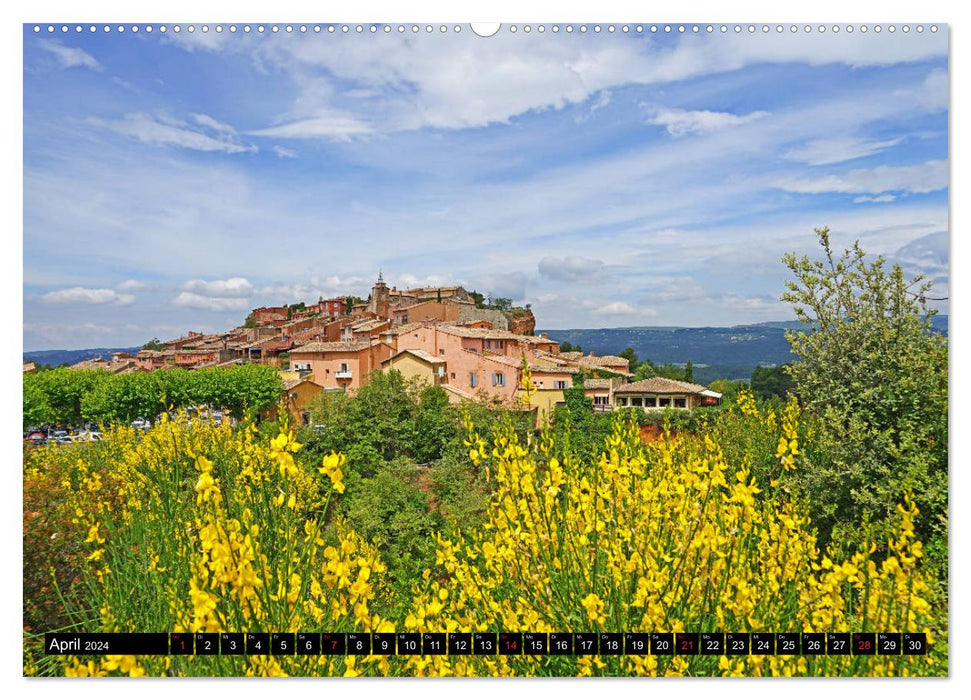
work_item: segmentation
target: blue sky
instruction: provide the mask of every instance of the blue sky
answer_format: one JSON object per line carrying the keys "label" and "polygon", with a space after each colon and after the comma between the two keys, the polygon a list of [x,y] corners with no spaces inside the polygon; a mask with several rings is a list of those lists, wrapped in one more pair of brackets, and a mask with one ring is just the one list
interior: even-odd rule
{"label": "blue sky", "polygon": [[814,227],[828,225],[838,246],[859,239],[866,249],[933,278],[942,297],[948,284],[948,90],[946,33],[671,35],[509,33],[485,39],[463,33],[295,34],[35,32],[24,28],[24,350],[133,345],[194,330],[217,331],[239,324],[250,308],[349,293],[365,296],[379,269],[397,286],[456,283],[532,306],[543,328],[655,325],[727,325],[793,317],[779,299],[787,273],[780,260],[785,251],[815,253]]}

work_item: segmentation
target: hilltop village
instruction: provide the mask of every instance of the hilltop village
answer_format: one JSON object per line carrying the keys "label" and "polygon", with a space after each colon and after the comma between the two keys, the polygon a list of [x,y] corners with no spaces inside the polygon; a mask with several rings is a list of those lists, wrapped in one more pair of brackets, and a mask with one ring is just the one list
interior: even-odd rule
{"label": "hilltop village", "polygon": [[316,303],[253,308],[243,325],[221,334],[192,333],[142,349],[135,356],[119,352],[106,359],[87,360],[74,366],[78,368],[100,368],[116,373],[175,368],[197,369],[257,363],[280,368],[287,392],[284,399],[294,416],[307,423],[313,401],[322,391],[356,392],[374,371],[398,370],[407,378],[417,377],[446,391],[451,401],[490,399],[504,405],[521,405],[524,356],[534,390],[531,407],[548,411],[564,400],[563,391],[582,377],[584,390],[598,412],[628,407],[688,409],[717,403],[721,395],[700,385],[657,377],[632,383],[627,358],[559,351],[559,344],[544,334],[534,335],[535,319],[530,308],[491,308],[461,286],[426,287],[403,290],[387,286],[380,274],[367,301],[351,297],[319,298]]}

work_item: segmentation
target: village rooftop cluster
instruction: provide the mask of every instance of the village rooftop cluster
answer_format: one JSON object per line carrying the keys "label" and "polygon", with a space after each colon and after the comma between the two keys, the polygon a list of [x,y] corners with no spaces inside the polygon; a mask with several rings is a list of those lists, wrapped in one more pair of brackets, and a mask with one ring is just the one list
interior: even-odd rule
{"label": "village rooftop cluster", "polygon": [[428,287],[399,290],[386,284],[380,273],[368,300],[350,304],[354,297],[319,298],[315,304],[254,308],[244,324],[225,333],[209,334],[190,332],[181,338],[159,343],[160,349],[142,349],[135,356],[122,352],[76,364],[74,368],[99,368],[118,373],[174,368],[196,369],[258,363],[280,368],[286,391],[283,400],[294,418],[308,425],[313,401],[324,391],[356,392],[374,371],[399,370],[407,379],[416,378],[444,389],[452,402],[486,399],[508,407],[522,407],[524,356],[534,390],[528,403],[539,415],[564,402],[564,392],[582,372],[584,392],[599,412],[629,407],[686,409],[717,404],[721,395],[700,385],[658,377],[632,382],[628,358],[560,351],[558,342],[544,334],[534,335],[535,319],[530,308],[486,309],[462,286]]}

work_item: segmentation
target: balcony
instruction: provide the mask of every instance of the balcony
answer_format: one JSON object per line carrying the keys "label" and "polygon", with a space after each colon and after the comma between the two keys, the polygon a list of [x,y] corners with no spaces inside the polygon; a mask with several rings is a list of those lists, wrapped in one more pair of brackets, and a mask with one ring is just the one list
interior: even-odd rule
{"label": "balcony", "polygon": [[335,374],[336,380],[348,380],[352,379],[352,374],[351,370],[347,369],[338,370]]}
{"label": "balcony", "polygon": [[612,404],[593,404],[593,408],[594,412],[608,412],[612,411]]}

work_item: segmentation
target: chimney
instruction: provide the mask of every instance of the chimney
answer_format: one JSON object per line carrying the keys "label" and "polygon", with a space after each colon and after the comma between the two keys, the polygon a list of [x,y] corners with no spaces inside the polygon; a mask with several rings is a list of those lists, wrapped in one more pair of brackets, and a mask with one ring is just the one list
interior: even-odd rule
{"label": "chimney", "polygon": [[593,358],[594,356],[595,358],[595,353],[592,351],[589,352],[589,357]]}
{"label": "chimney", "polygon": [[546,333],[542,333],[541,332],[540,337],[544,339],[548,339],[548,334]]}

